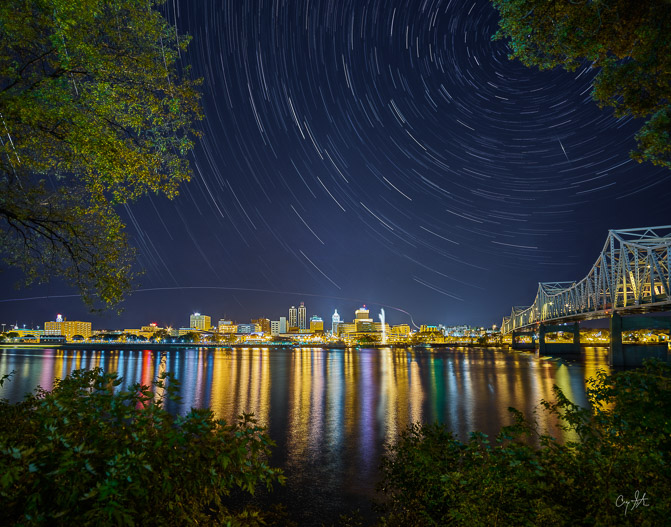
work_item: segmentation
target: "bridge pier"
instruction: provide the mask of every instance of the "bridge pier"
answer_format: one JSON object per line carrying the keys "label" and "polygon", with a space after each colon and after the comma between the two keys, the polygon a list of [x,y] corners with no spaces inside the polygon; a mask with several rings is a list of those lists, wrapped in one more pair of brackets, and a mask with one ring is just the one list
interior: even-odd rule
{"label": "bridge pier", "polygon": [[657,358],[663,361],[670,361],[669,343],[647,345],[643,344],[622,344],[622,332],[628,330],[651,329],[671,329],[671,318],[634,316],[624,318],[617,313],[613,313],[610,320],[610,339],[609,362],[611,366],[619,366],[634,367],[642,365],[644,359],[651,358]]}
{"label": "bridge pier", "polygon": [[[535,350],[536,346],[536,335],[534,330],[515,330],[512,332],[511,349],[516,350]],[[532,343],[517,343],[517,337],[523,336],[530,335]]]}
{"label": "bridge pier", "polygon": [[[580,354],[580,332],[579,323],[575,323],[570,325],[551,325],[541,323],[539,329],[539,354],[544,355],[576,354]],[[574,335],[572,343],[547,343],[545,339],[548,333],[561,332],[570,332]]]}

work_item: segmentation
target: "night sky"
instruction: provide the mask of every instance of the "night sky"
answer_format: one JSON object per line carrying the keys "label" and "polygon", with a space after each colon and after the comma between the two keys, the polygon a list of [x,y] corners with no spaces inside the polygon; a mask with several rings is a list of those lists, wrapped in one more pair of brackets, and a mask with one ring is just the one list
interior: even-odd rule
{"label": "night sky", "polygon": [[[71,319],[93,320],[94,328],[134,327],[151,322],[175,326],[186,325],[192,311],[243,322],[261,315],[275,320],[303,300],[309,313],[328,318],[336,307],[348,321],[361,303],[368,304],[374,317],[384,305],[389,323],[498,324],[514,305],[532,304],[539,281],[575,280],[587,275],[611,229],[669,224],[670,171],[628,159],[640,121],[614,118],[611,109],[599,109],[590,97],[593,70],[539,72],[507,58],[507,43],[490,41],[497,28],[498,14],[486,0],[341,0],[269,1],[169,0],[165,10],[178,29],[194,36],[186,58],[196,77],[203,77],[204,135],[191,157],[195,175],[173,202],[161,197],[145,198],[122,211],[144,272],[137,291],[125,302],[123,315],[91,316],[77,297],[0,302],[0,322],[41,325],[61,312]],[[58,282],[16,291],[11,287],[19,275],[3,272],[2,299],[68,295],[74,291]]]}

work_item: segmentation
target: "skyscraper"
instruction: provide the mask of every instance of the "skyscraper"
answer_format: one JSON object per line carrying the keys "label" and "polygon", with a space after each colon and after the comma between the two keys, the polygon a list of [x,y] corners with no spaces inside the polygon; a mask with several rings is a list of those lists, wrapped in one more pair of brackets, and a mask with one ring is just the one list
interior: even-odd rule
{"label": "skyscraper", "polygon": [[307,319],[306,308],[304,304],[304,302],[301,302],[299,307],[298,310],[298,325],[299,329],[306,329],[307,327]]}
{"label": "skyscraper", "polygon": [[289,310],[289,319],[288,317],[289,328],[294,328],[298,327],[297,320],[297,311],[294,305]]}
{"label": "skyscraper", "polygon": [[332,334],[337,336],[338,332],[338,325],[340,324],[341,320],[340,316],[337,311],[337,308],[332,316]]}

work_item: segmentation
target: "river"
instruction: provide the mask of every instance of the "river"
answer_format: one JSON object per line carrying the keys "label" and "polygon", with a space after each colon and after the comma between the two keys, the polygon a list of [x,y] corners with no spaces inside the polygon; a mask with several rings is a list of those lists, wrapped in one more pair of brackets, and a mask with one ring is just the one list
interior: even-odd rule
{"label": "river", "polygon": [[[553,400],[552,386],[557,384],[574,403],[587,407],[586,380],[600,369],[609,370],[606,348],[584,348],[580,358],[572,361],[541,358],[533,354],[483,348],[399,349],[271,349],[253,348],[231,349],[191,349],[164,351],[117,350],[111,351],[0,348],[0,375],[14,371],[13,379],[0,388],[0,397],[15,402],[38,385],[46,389],[74,369],[98,367],[121,375],[124,387],[137,381],[148,385],[163,369],[173,373],[181,383],[182,405],[169,410],[184,413],[191,407],[210,407],[217,417],[230,421],[243,412],[252,412],[277,444],[272,463],[284,469],[288,484],[271,498],[286,503],[298,525],[329,524],[341,513],[359,508],[365,519],[372,516],[370,505],[379,476],[378,466],[385,444],[393,443],[410,423],[442,421],[463,440],[475,429],[494,436],[502,426],[511,422],[507,408],[512,406],[530,415],[543,399]],[[562,439],[554,419],[539,411],[536,418],[541,426]]]}

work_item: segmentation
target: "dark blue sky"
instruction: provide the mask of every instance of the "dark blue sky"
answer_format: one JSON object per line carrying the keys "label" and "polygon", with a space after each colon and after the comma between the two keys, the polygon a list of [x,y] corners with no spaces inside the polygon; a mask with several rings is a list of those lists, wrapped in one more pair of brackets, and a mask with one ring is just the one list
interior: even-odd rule
{"label": "dark blue sky", "polygon": [[[508,59],[506,42],[491,42],[498,16],[488,1],[428,0],[258,1],[233,2],[205,1],[168,2],[169,18],[193,37],[186,60],[203,80],[204,136],[193,155],[194,178],[174,201],[147,197],[123,211],[145,272],[139,287],[159,290],[135,292],[124,305],[123,315],[90,316],[77,297],[0,303],[1,322],[42,324],[60,312],[71,318],[94,320],[94,327],[133,327],[150,322],[183,326],[193,311],[244,322],[257,315],[275,319],[303,299],[310,315],[330,316],[335,307],[349,320],[360,303],[368,304],[376,316],[382,304],[391,323],[410,322],[409,313],[417,323],[498,325],[513,305],[532,304],[538,282],[580,279],[590,270],[610,229],[669,224],[670,172],[628,158],[640,122],[614,118],[610,109],[601,110],[590,100],[592,70],[538,72]],[[72,293],[59,283],[14,292],[9,286],[14,274],[4,273],[3,299]]]}

